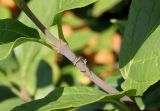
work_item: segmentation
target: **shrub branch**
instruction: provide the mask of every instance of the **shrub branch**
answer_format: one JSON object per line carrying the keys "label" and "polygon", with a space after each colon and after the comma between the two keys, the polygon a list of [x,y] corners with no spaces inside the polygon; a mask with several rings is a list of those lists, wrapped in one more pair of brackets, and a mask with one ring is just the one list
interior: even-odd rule
{"label": "shrub branch", "polygon": [[[111,94],[115,94],[119,92],[118,90],[112,87],[107,84],[88,68],[84,59],[79,59],[70,49],[67,43],[63,41],[60,39],[58,39],[52,34],[51,33],[36,17],[29,8],[26,4],[25,2],[21,2],[21,5],[20,6],[18,5],[25,13],[33,22],[46,36],[52,43],[53,45],[53,49],[56,49],[58,53],[62,54],[64,56],[69,60],[82,72],[87,76],[97,85],[102,89],[108,93]],[[124,101],[134,102],[128,97],[126,96],[121,99]]]}

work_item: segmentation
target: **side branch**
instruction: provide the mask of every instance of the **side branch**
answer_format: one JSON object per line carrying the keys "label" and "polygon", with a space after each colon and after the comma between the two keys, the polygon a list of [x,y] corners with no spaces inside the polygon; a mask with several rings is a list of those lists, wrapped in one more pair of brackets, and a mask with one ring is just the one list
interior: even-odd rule
{"label": "side branch", "polygon": [[75,54],[72,52],[71,51],[68,46],[67,44],[65,45],[59,49],[59,53],[63,55],[67,58],[74,64],[75,64],[76,67],[82,72],[86,75],[96,84],[102,89],[110,94],[114,94],[119,92],[117,89],[113,88],[105,83],[102,79],[101,79],[95,74],[91,71],[89,69],[86,65],[87,64],[84,64],[83,60],[80,60],[76,63],[74,63],[75,59],[77,58]]}
{"label": "side branch", "polygon": [[[76,67],[87,76],[96,84],[102,89],[110,94],[114,94],[119,92],[118,90],[108,85],[101,79],[95,74],[91,71],[89,69],[86,65],[83,60],[80,60],[75,63],[74,62],[77,57],[76,56],[76,55],[72,52],[67,44],[68,43],[63,42],[63,41],[58,39],[48,31],[48,29],[39,21],[28,7],[25,2],[24,2],[20,8],[25,12],[25,13],[33,22],[48,38],[53,44],[55,48],[56,48],[59,53],[63,55],[68,59],[74,64],[75,64]],[[133,102],[129,97],[125,96],[123,99],[123,101],[128,101]]]}

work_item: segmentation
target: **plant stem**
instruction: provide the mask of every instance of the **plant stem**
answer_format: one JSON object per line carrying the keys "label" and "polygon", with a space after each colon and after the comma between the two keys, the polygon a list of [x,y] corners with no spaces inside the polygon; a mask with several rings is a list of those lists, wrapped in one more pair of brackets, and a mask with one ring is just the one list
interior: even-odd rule
{"label": "plant stem", "polygon": [[11,85],[13,84],[9,84],[9,86],[8,86],[15,95],[19,97],[25,101],[29,102],[30,101],[32,100],[28,93],[27,93],[26,89],[22,88],[21,91],[19,91],[15,88],[13,88],[15,87]]}
{"label": "plant stem", "polygon": [[[77,58],[75,54],[71,51],[68,45],[63,41],[58,39],[48,31],[48,30],[36,17],[28,7],[25,2],[24,2],[22,6],[21,7],[21,8],[25,13],[33,22],[48,38],[53,44],[57,49],[59,53],[63,55],[67,58],[68,58],[73,64],[76,58]],[[96,84],[102,89],[110,94],[115,94],[119,92],[118,90],[112,87],[107,84],[94,73],[91,71],[89,69],[86,65],[83,60],[79,60],[81,61],[78,61],[75,65],[77,68],[87,76]],[[125,99],[122,100],[127,101],[133,102],[130,98],[126,96]]]}
{"label": "plant stem", "polygon": [[58,34],[60,38],[61,39],[65,42],[67,43],[67,41],[66,41],[63,33],[62,24],[62,19],[63,13],[59,13],[57,16],[56,20],[58,28]]}

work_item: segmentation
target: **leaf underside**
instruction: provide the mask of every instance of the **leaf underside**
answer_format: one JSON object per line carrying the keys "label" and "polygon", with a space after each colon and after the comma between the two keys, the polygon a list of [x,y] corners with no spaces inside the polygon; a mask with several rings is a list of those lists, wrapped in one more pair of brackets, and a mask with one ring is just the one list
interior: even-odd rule
{"label": "leaf underside", "polygon": [[1,60],[7,57],[10,53],[12,49],[25,42],[32,41],[37,41],[37,43],[40,38],[38,33],[35,29],[28,27],[16,20],[12,19],[2,19],[4,20],[0,20],[0,60]]}
{"label": "leaf underside", "polygon": [[46,97],[42,99],[33,101],[22,105],[18,106],[11,111],[25,111],[28,109],[31,111],[53,111],[60,110],[68,108],[74,108],[86,105],[91,103],[98,102],[112,102],[112,101],[117,99],[117,100],[125,95],[133,95],[134,93],[134,91],[129,91],[121,93],[114,95],[109,95],[96,89],[91,88],[87,87],[67,87],[63,88],[58,88],[56,89],[52,92]]}
{"label": "leaf underside", "polygon": [[155,83],[160,80],[160,67],[159,69],[160,63],[160,56],[159,52],[160,52],[159,48],[160,46],[159,41],[160,43],[160,36],[159,38],[160,32],[160,9],[159,11],[160,1],[158,0],[133,0],[131,6],[128,23],[128,25],[125,32],[125,37],[122,44],[120,55],[120,66],[121,72],[125,80],[125,81],[122,85],[123,90],[136,89],[137,91],[137,95],[142,95],[149,87]]}

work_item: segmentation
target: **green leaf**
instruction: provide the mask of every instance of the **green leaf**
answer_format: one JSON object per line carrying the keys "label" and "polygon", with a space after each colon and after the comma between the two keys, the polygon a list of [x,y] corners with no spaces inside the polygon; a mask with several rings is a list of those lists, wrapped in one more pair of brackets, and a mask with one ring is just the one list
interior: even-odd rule
{"label": "green leaf", "polygon": [[[8,86],[9,87],[10,86],[10,82],[15,78],[16,74],[15,72],[16,72],[19,66],[17,61],[14,55],[13,54],[12,52],[11,55],[6,58],[5,60],[1,60],[0,63],[0,85]],[[17,79],[19,78],[17,77],[16,77]]]}
{"label": "green leaf", "polygon": [[57,5],[57,13],[58,13],[68,10],[78,8],[84,7],[92,3],[98,1],[96,0],[89,0],[81,1],[83,0],[78,0],[74,1],[76,0],[71,0],[66,2],[66,0],[60,0],[62,1],[57,0],[55,0],[60,2],[57,2],[56,7]]}
{"label": "green leaf", "polygon": [[87,105],[76,108],[65,109],[63,110],[57,110],[60,111],[128,111],[128,108],[122,108],[121,106],[114,103],[108,102],[109,103],[99,102],[98,103],[94,103]]}
{"label": "green leaf", "polygon": [[[43,60],[42,59],[38,66],[36,77],[36,85],[37,89],[35,97],[35,99],[38,99],[43,98],[54,89],[54,86],[52,80],[53,77],[51,76],[55,74],[52,74],[52,70],[48,63],[47,62]],[[53,60],[52,62],[54,62]]]}
{"label": "green leaf", "polygon": [[159,39],[160,31],[160,9],[159,11],[160,1],[158,0],[133,0],[132,3],[129,16],[128,24],[126,28],[124,40],[123,41],[121,50],[120,55],[120,64],[121,72],[125,80],[125,81],[122,85],[123,90],[136,89],[137,91],[137,95],[142,95],[148,88],[159,80],[160,80],[160,72],[159,68],[160,64],[160,58],[159,51],[160,43],[159,45],[160,37]]}
{"label": "green leaf", "polygon": [[[28,5],[29,5],[30,8],[39,20],[47,27],[51,26],[53,23],[55,17],[58,13],[68,10],[76,8],[79,8],[84,7],[96,1],[97,0],[70,0],[66,2],[66,0],[41,0],[39,3],[39,0],[33,0],[31,1],[30,1]],[[27,25],[32,26],[36,27],[34,26],[36,25],[33,25],[32,21],[27,17],[26,16],[23,12],[20,16],[20,21],[21,21]]]}
{"label": "green leaf", "polygon": [[0,85],[9,86],[9,81],[7,79],[6,75],[2,72],[0,70]]}
{"label": "green leaf", "polygon": [[19,105],[24,104],[24,101],[18,98],[10,98],[12,99],[8,99],[4,101],[0,102],[0,109],[4,111],[10,111],[15,107]]}
{"label": "green leaf", "polygon": [[111,9],[123,0],[98,0],[95,4],[95,5],[93,9],[93,14],[96,18],[97,17],[101,15],[105,12]]}
{"label": "green leaf", "polygon": [[[42,45],[40,44],[38,44],[33,42],[31,43],[25,43],[18,47],[14,50],[16,57],[20,66],[19,70],[19,74],[17,76],[21,77],[21,80],[24,81],[20,83],[21,85],[21,87],[26,87],[26,88],[30,95],[33,95],[35,93],[36,87],[36,80],[37,76],[36,75],[38,67],[39,64],[41,59],[40,50],[42,49]],[[29,54],[28,52],[29,50]]]}
{"label": "green leaf", "polygon": [[[13,51],[5,60],[1,60],[0,63],[0,70],[4,72],[4,73],[8,73],[12,72],[12,73],[16,70],[18,69],[19,65],[17,61],[15,55],[14,57]],[[9,64],[9,68],[8,66]]]}
{"label": "green leaf", "polygon": [[98,109],[98,111],[103,109],[103,108],[106,103],[92,103],[94,104],[90,104],[82,106],[77,108],[73,108],[64,110],[65,111],[97,111]]}
{"label": "green leaf", "polygon": [[[36,0],[32,0],[30,1],[29,1],[28,5],[31,10],[42,23],[47,27],[51,26],[54,20],[56,9],[56,2],[58,1],[54,0],[40,0],[42,1]],[[19,20],[26,25],[32,27],[37,28],[34,24],[28,17],[24,12],[22,12],[19,17]]]}
{"label": "green leaf", "polygon": [[28,109],[31,111],[53,111],[62,109],[79,107],[85,105],[95,102],[104,102],[113,101],[122,97],[129,94],[130,95],[134,94],[134,92],[133,91],[125,92],[118,94],[109,96],[109,95],[96,89],[91,88],[87,87],[68,87],[64,88],[59,88],[50,93],[48,96],[42,99],[30,102],[19,106],[13,109],[12,111],[25,111]]}
{"label": "green leaf", "polygon": [[2,6],[0,6],[0,19],[10,18],[11,16],[12,15],[10,10],[9,9],[9,8]]}
{"label": "green leaf", "polygon": [[[20,89],[25,88],[30,95],[32,95],[35,93],[36,87],[36,75],[38,64],[39,66],[40,59],[42,56],[43,55],[38,52],[42,49],[42,45],[41,45],[37,43],[32,42],[28,43],[25,43],[18,47],[14,50],[15,55],[11,55],[4,60],[1,60],[0,63],[0,70],[1,70],[5,73],[0,75],[1,76],[0,80],[0,84],[10,87],[13,83],[15,85]],[[30,51],[28,54],[28,50]]]}
{"label": "green leaf", "polygon": [[109,85],[116,88],[119,88],[120,84],[123,82],[123,78],[122,77],[119,70],[114,72],[111,74],[111,75],[106,78],[105,77],[105,82]]}
{"label": "green leaf", "polygon": [[82,31],[78,31],[74,33],[68,37],[66,38],[68,43],[69,43],[69,45],[71,49],[71,50],[76,51],[81,50],[83,47],[84,49],[84,47],[88,42],[91,38],[96,36],[96,33],[92,31],[80,30]]}
{"label": "green leaf", "polygon": [[64,16],[62,20],[62,22],[71,26],[72,27],[76,28],[84,25],[86,23],[84,21],[75,15],[70,15],[68,16]]}
{"label": "green leaf", "polygon": [[136,97],[135,99],[137,104],[141,110],[150,109],[154,108],[155,109],[159,107],[160,105],[160,100],[159,102],[160,94],[160,89],[159,91],[160,87],[160,81],[150,87],[144,94],[142,97]]}
{"label": "green leaf", "polygon": [[1,60],[7,57],[10,53],[12,49],[25,42],[30,41],[36,41],[38,42],[39,37],[40,39],[38,32],[34,29],[28,27],[24,25],[16,20],[10,19],[2,19],[4,20],[0,20],[0,37],[1,35],[0,40],[0,60]]}
{"label": "green leaf", "polygon": [[[42,56],[40,56],[40,50],[42,49],[42,45],[35,43],[28,43],[24,44],[20,47],[18,47],[17,46],[25,42],[32,41],[38,42],[46,45],[46,43],[41,40],[40,39],[38,32],[34,29],[28,27],[24,25],[16,20],[10,19],[5,19],[0,21],[0,36],[1,34],[0,43],[0,51],[1,49],[0,56],[0,60],[4,59],[5,58],[10,54],[12,49],[16,47],[17,47],[18,48],[15,50],[16,54],[16,58],[20,67],[15,70],[14,71],[11,67],[11,65],[15,63],[15,61],[8,61],[10,62],[1,61],[0,66],[0,68],[4,70],[6,72],[7,76],[7,77],[2,74],[1,75],[3,78],[6,77],[6,82],[3,81],[3,85],[5,82],[5,86],[7,81],[11,82],[15,84],[21,88],[25,86],[30,95],[32,95],[35,93],[36,87],[36,73],[38,65]],[[10,67],[7,66],[10,65]],[[1,81],[3,80],[2,78]]]}
{"label": "green leaf", "polygon": [[47,86],[42,88],[38,88],[37,90],[34,98],[35,100],[43,98],[48,95],[51,91],[53,91],[54,88],[53,85],[49,85],[51,86]]}
{"label": "green leaf", "polygon": [[[45,82],[49,82],[53,79],[51,78],[52,73],[49,65],[45,62],[43,62],[43,60],[48,54],[52,53],[53,56],[53,51],[52,51],[48,48],[37,43],[33,42],[31,43],[25,43],[22,45],[18,47],[14,50],[16,58],[17,59],[20,66],[19,70],[19,74],[17,76],[21,77],[21,79],[23,82],[21,83],[22,87],[26,87],[26,88],[30,95],[34,95],[39,85],[39,83],[43,84],[45,80]],[[47,84],[45,85],[49,85],[51,84]],[[29,50],[29,54],[28,52]]]}
{"label": "green leaf", "polygon": [[160,100],[159,102],[160,94],[160,89],[159,91],[160,87],[160,81],[150,87],[144,94],[143,99],[143,101],[146,107],[146,109],[157,108],[160,106]]}

